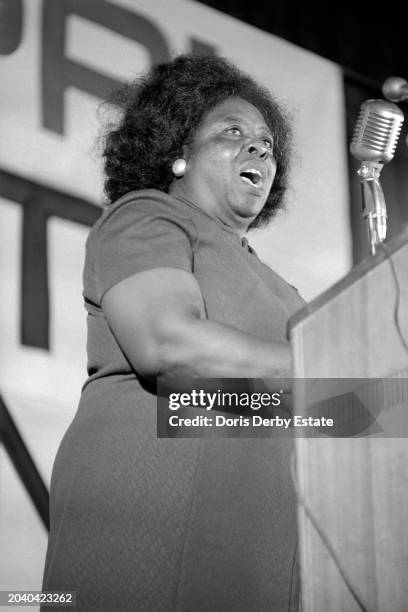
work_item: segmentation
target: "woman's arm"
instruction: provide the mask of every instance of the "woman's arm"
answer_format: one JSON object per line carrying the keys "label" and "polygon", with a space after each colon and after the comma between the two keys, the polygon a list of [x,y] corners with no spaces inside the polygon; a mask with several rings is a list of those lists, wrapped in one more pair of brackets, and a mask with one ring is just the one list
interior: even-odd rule
{"label": "woman's arm", "polygon": [[159,268],[138,273],[122,281],[107,291],[102,300],[102,308],[115,337],[135,371],[148,378],[228,378],[290,378],[292,369],[289,343],[269,342],[229,326],[206,319],[203,300],[199,286],[193,275],[180,269],[170,268]]}

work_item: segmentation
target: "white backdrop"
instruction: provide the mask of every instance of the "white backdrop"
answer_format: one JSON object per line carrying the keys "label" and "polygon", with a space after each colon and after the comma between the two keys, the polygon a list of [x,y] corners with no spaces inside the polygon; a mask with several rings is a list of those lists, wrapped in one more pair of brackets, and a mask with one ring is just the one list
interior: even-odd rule
{"label": "white backdrop", "polygon": [[[192,37],[214,47],[219,55],[225,55],[269,88],[288,105],[294,116],[296,144],[296,156],[288,210],[268,228],[250,234],[249,239],[261,258],[298,288],[306,299],[312,298],[330,286],[350,269],[351,263],[345,133],[341,71],[336,65],[304,50],[195,2],[187,0],[111,0],[108,4],[115,4],[146,18],[160,30],[172,54],[190,50]],[[22,346],[19,337],[21,296],[22,210],[19,204],[0,198],[0,273],[3,291],[0,306],[1,345],[0,350],[0,390],[48,485],[53,460],[60,439],[74,413],[86,372],[85,339],[85,313],[81,300],[81,278],[87,226],[52,217],[47,224],[50,306],[50,350]],[[22,42],[13,54],[0,56],[0,80],[2,87],[0,102],[0,168],[100,205],[102,198],[102,184],[99,160],[95,141],[99,128],[96,110],[100,100],[71,86],[65,91],[65,131],[63,135],[42,127],[41,108],[41,62],[44,39],[54,32],[41,32],[41,11],[44,4],[39,0],[25,0]],[[0,448],[0,589],[40,589],[46,542],[46,534],[4,451]],[[149,55],[143,45],[72,13],[66,20],[66,57],[101,73],[124,79],[132,78],[149,65]]]}

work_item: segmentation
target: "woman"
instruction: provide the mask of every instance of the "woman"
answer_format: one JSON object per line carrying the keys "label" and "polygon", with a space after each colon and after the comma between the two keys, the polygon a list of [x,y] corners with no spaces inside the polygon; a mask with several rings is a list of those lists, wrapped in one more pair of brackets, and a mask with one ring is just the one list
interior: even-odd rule
{"label": "woman", "polygon": [[290,443],[282,439],[156,439],[156,382],[159,377],[166,382],[176,378],[283,378],[291,376],[291,358],[286,336],[286,319],[303,304],[296,291],[259,260],[242,235],[249,229],[267,223],[281,204],[286,185],[290,138],[285,116],[267,91],[223,58],[180,56],[171,62],[154,67],[147,75],[121,91],[122,115],[118,126],[108,133],[104,152],[108,206],[91,231],[87,243],[83,293],[88,314],[88,379],[84,386],[79,409],[61,445],[55,462],[51,488],[51,529],[44,580],[44,590],[75,589],[78,609],[158,611],[235,610],[295,610],[296,507],[289,474]]}

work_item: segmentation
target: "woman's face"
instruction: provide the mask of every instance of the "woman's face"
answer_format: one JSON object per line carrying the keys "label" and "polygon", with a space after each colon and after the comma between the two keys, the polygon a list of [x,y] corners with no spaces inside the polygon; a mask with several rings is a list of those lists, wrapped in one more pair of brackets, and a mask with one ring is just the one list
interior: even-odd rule
{"label": "woman's face", "polygon": [[184,196],[227,225],[244,232],[263,208],[271,188],[276,172],[276,164],[273,154],[273,137],[260,111],[253,105],[238,97],[231,97],[219,104],[205,115],[203,120],[196,132],[192,144],[184,146],[184,156],[187,163],[185,174],[171,183],[169,192],[174,195]]}

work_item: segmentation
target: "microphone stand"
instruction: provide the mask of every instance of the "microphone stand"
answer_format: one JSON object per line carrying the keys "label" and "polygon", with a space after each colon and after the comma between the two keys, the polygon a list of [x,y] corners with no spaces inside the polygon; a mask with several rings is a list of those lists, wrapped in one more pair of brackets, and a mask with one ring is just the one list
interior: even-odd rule
{"label": "microphone stand", "polygon": [[363,208],[362,217],[368,220],[368,231],[372,256],[376,253],[377,245],[385,240],[387,228],[387,213],[384,195],[379,179],[380,173],[383,167],[383,163],[372,161],[363,161],[357,173],[359,175],[362,189],[362,194]]}

